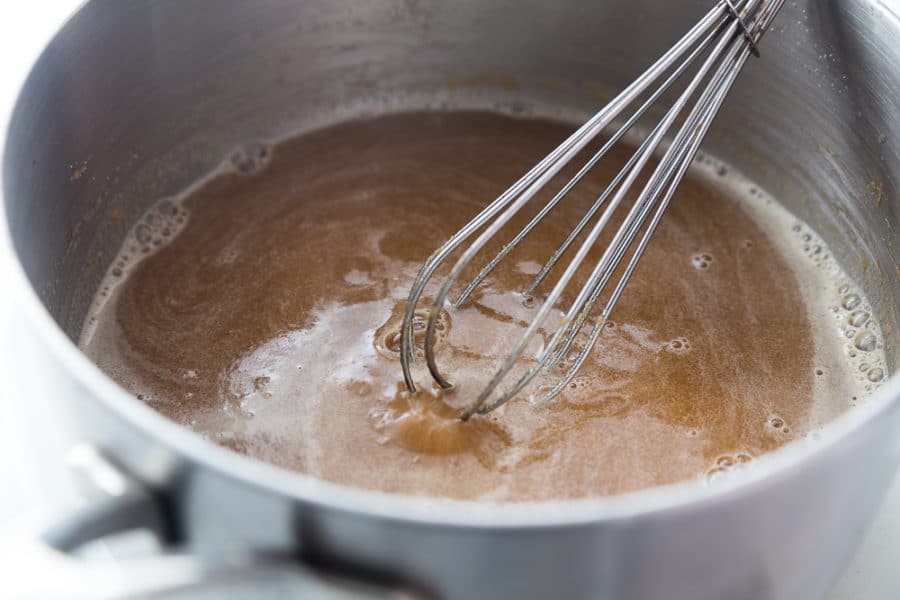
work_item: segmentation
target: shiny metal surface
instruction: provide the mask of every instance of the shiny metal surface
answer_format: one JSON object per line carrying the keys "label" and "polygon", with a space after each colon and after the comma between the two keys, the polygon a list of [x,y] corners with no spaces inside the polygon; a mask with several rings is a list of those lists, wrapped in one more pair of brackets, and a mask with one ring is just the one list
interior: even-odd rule
{"label": "shiny metal surface", "polygon": [[[22,370],[31,373],[29,406],[45,444],[61,447],[89,440],[163,496],[176,539],[209,560],[252,552],[279,553],[386,577],[449,597],[810,598],[822,597],[855,546],[900,458],[900,381],[895,374],[872,400],[827,427],[817,444],[791,444],[736,481],[713,487],[691,483],[614,498],[503,507],[387,496],[331,485],[237,457],[168,422],[129,396],[88,362],[72,344],[96,285],[131,222],[159,197],[175,193],[210,168],[237,143],[375,110],[448,104],[503,107],[515,112],[533,105],[558,107],[567,114],[591,113],[609,100],[608,90],[621,89],[709,8],[707,1],[490,2],[328,2],[125,0],[88,3],[63,29],[35,66],[6,131],[2,181],[6,222],[24,275],[11,282],[28,334],[20,337]],[[900,243],[900,20],[889,4],[867,0],[789,3],[765,41],[763,58],[748,64],[704,146],[764,187],[817,229],[849,271],[857,273],[884,324],[889,367],[897,370]]]}

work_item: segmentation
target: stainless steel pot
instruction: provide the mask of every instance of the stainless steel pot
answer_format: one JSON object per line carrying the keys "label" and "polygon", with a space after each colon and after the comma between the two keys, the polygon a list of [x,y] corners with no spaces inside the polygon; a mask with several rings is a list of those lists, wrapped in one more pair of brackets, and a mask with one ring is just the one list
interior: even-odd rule
{"label": "stainless steel pot", "polygon": [[[104,533],[139,526],[152,527],[190,554],[154,580],[129,579],[148,587],[209,579],[214,573],[308,573],[328,567],[383,590],[398,586],[446,597],[701,599],[727,598],[786,599],[822,597],[858,542],[900,460],[900,377],[894,376],[873,398],[827,427],[817,443],[789,445],[737,480],[710,487],[695,482],[606,499],[501,506],[399,497],[340,487],[250,461],[215,446],[166,420],[130,396],[84,358],[73,344],[96,286],[131,222],[159,197],[178,192],[239,142],[301,129],[366,111],[445,104],[557,107],[563,113],[589,112],[635,76],[707,8],[710,1],[576,0],[548,3],[516,0],[400,1],[98,0],[88,3],[63,27],[33,68],[8,124],[1,187],[11,250],[21,266],[12,283],[21,312],[20,371],[28,377],[28,403],[40,442],[64,452],[75,446],[83,469],[106,487],[107,500],[49,532],[45,539],[63,551]],[[763,57],[745,69],[705,147],[786,202],[795,214],[815,226],[848,270],[857,274],[884,325],[890,369],[897,370],[900,312],[900,25],[897,4],[867,0],[801,0],[789,4],[762,45]]]}

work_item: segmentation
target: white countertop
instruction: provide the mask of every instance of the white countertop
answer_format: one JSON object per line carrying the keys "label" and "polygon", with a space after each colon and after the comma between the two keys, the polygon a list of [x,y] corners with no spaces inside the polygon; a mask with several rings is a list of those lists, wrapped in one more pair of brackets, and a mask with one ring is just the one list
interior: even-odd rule
{"label": "white countertop", "polygon": [[[900,599],[900,478],[898,476],[889,492],[879,514],[870,527],[860,548],[827,600]],[[39,2],[9,2],[0,7],[0,36],[3,46],[0,56],[0,115],[8,114],[16,92],[30,65],[48,39],[63,21],[81,2],[77,0],[43,0]],[[0,395],[0,477],[4,491],[0,496],[0,536],[5,528],[27,516],[38,518],[47,504],[41,496],[41,491],[32,474],[29,457],[33,453],[23,435],[22,414],[17,405],[26,399],[7,394]],[[8,295],[0,292],[0,389],[9,390],[12,374],[3,370],[10,362],[5,358],[16,348],[10,332],[11,312]],[[9,259],[0,252],[0,282],[8,280]],[[896,11],[900,13],[900,0],[882,0]],[[0,576],[0,596],[3,596],[3,578]],[[35,577],[52,575],[47,573],[36,573]],[[809,540],[810,544],[816,544],[819,540]]]}

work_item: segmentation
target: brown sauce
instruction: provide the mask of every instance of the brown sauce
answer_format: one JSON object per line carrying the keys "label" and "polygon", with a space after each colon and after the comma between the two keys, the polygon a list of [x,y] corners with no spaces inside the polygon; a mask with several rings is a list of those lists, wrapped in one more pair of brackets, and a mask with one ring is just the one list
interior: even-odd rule
{"label": "brown sauce", "polygon": [[[691,177],[681,186],[598,343],[571,387],[546,407],[533,407],[525,394],[494,413],[463,423],[455,419],[456,407],[472,397],[535,312],[518,294],[629,155],[624,150],[612,153],[488,280],[467,305],[443,321],[437,360],[459,389],[439,394],[432,385],[412,399],[404,391],[393,339],[412,278],[429,253],[572,131],[568,125],[475,112],[401,114],[341,124],[283,142],[272,149],[250,147],[251,162],[211,178],[169,211],[188,217],[181,230],[121,276],[95,314],[81,347],[109,374],[164,415],[237,452],[334,482],[392,492],[471,499],[530,500],[614,494],[729,470],[806,433],[847,408],[851,386],[838,367],[817,356],[813,330],[819,316],[810,313],[792,264],[767,231],[732,198]],[[831,395],[814,394],[814,379],[828,376]],[[499,242],[484,252],[481,264],[499,248]],[[533,211],[513,223],[521,226]]]}

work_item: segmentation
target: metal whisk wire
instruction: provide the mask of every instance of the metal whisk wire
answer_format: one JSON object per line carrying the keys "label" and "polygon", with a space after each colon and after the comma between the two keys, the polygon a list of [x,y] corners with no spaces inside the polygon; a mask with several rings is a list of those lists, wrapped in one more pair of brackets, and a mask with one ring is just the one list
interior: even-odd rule
{"label": "metal whisk wire", "polygon": [[[548,402],[568,385],[590,353],[713,120],[746,61],[783,4],[785,0],[720,0],[690,31],[627,88],[455,234],[425,262],[411,288],[401,330],[401,361],[406,387],[412,394],[417,391],[410,367],[415,361],[413,321],[416,309],[429,281],[444,261],[476,233],[481,232],[460,255],[434,297],[425,331],[424,354],[431,376],[443,389],[453,387],[436,366],[434,351],[437,322],[452,287],[479,252],[553,177],[659,79],[666,78],[585,164],[491,261],[482,268],[452,305],[461,306],[493,270],[704,53],[708,54],[675,102],[522,293],[530,296],[597,215],[603,209],[557,282],[522,335],[480,394],[460,415],[461,419],[493,411],[522,390],[542,371],[555,366],[568,352],[589,319],[595,304],[642,229],[645,230],[574,361],[556,385],[539,400]],[[664,139],[696,95],[696,100],[626,216],[551,337],[532,364],[510,388],[491,398],[542,326],[652,156],[661,149]]]}

